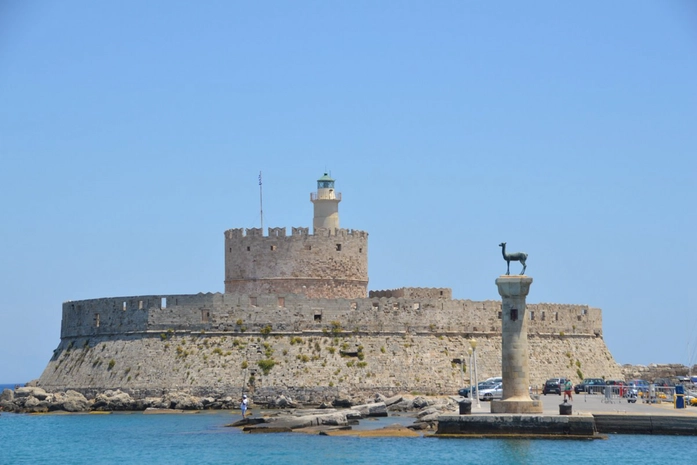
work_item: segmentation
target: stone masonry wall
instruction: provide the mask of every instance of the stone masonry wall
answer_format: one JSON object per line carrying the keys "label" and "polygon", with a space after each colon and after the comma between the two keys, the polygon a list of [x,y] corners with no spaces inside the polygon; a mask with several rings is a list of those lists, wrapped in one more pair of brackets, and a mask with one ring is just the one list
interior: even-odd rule
{"label": "stone masonry wall", "polygon": [[[240,389],[245,379],[255,376],[248,388],[267,393],[299,392],[319,398],[340,393],[414,391],[452,395],[464,382],[461,371],[470,340],[476,337],[480,378],[501,375],[500,302],[422,298],[311,299],[296,295],[205,294],[192,295],[142,296],[85,300],[64,303],[60,344],[38,383],[49,389],[99,390],[121,388],[138,395],[184,388],[199,393]],[[528,304],[531,383],[538,386],[552,376],[621,378],[621,369],[614,361],[602,338],[601,310],[582,305]],[[272,359],[274,366],[265,374],[258,362]],[[431,295],[407,288],[398,295]]]}
{"label": "stone masonry wall", "polygon": [[[221,394],[238,395],[243,390],[267,395],[304,393],[301,402],[321,402],[340,396],[363,394],[409,392],[432,394],[455,394],[459,388],[468,383],[470,367],[465,354],[470,346],[468,338],[455,335],[423,334],[365,335],[340,332],[329,333],[303,332],[295,334],[253,334],[229,335],[168,331],[159,333],[113,337],[69,338],[62,341],[38,382],[40,386],[49,390],[75,389],[86,394],[93,394],[108,389],[120,389],[139,397],[159,395],[166,391],[187,390],[197,395]],[[580,382],[579,368],[584,376],[618,378],[621,372],[601,338],[584,336],[530,336],[529,341],[531,384],[539,389],[549,377],[566,376]],[[477,362],[481,379],[501,374],[501,336],[482,336],[477,339]]]}
{"label": "stone masonry wall", "polygon": [[259,228],[244,229],[238,228],[225,231],[225,293],[286,293],[303,294],[311,298],[334,297],[361,298],[367,296],[368,272],[368,234],[363,231],[340,229],[333,230],[319,229],[312,235],[308,233],[308,228],[293,228],[291,236],[286,236],[286,228],[268,228],[268,236],[264,236]]}
{"label": "stone masonry wall", "polygon": [[[218,331],[236,334],[246,330],[257,332],[269,325],[273,332],[299,331],[327,331],[336,321],[344,330],[367,333],[403,333],[479,334],[496,335],[501,333],[501,301],[454,300],[435,298],[405,298],[311,299],[295,294],[277,295],[231,294],[209,293],[193,295],[141,296],[108,298],[66,302],[63,306],[61,337],[72,337],[127,334],[168,329],[187,331]],[[583,335],[597,337],[602,336],[602,323],[601,310],[583,305],[549,304],[527,304],[530,335]]]}

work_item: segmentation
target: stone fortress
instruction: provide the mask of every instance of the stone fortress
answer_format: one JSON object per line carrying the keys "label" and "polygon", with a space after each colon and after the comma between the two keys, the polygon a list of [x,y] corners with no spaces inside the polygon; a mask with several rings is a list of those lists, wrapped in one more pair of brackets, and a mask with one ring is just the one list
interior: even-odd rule
{"label": "stone fortress", "polygon": [[[334,190],[334,180],[326,174],[317,181],[317,191],[309,196],[314,206],[313,234],[306,228],[269,228],[266,237],[259,228],[225,230],[225,292],[190,295],[149,295],[70,301],[63,303],[60,342],[37,384],[48,390],[73,389],[90,396],[108,389],[121,389],[136,398],[184,390],[198,396],[252,393],[258,402],[283,393],[301,402],[320,402],[341,397],[403,392],[431,394],[452,394],[469,381],[468,350],[475,339],[479,379],[501,375],[501,301],[454,300],[449,288],[408,288],[368,291],[368,232],[339,228],[338,206],[342,195]],[[541,386],[547,378],[563,376],[579,381],[584,377],[622,378],[622,372],[602,338],[602,310],[584,305],[540,303],[527,305],[530,381],[533,386]]]}

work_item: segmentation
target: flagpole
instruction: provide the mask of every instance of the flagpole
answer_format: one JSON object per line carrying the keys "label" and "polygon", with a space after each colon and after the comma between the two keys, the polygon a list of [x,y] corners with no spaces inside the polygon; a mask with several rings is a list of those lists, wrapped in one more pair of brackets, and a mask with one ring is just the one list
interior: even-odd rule
{"label": "flagpole", "polygon": [[262,173],[260,170],[259,177],[260,198],[260,210],[261,230],[263,236],[263,210],[262,189]]}

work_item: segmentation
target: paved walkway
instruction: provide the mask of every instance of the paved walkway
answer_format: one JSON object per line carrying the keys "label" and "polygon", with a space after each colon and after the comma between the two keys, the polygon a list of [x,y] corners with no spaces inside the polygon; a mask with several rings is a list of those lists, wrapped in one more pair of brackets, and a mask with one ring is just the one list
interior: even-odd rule
{"label": "paved walkway", "polygon": [[[671,402],[663,402],[659,404],[652,404],[644,403],[639,398],[636,403],[628,403],[626,399],[615,399],[611,402],[605,402],[605,395],[595,394],[579,394],[574,396],[571,402],[573,414],[590,413],[627,414],[697,416],[697,407],[688,406],[684,409],[675,409]],[[543,403],[543,413],[549,415],[559,415],[559,406],[563,401],[563,397],[558,395],[539,395]],[[477,402],[472,403],[472,414],[490,414],[490,402],[480,402],[480,407],[477,407]]]}

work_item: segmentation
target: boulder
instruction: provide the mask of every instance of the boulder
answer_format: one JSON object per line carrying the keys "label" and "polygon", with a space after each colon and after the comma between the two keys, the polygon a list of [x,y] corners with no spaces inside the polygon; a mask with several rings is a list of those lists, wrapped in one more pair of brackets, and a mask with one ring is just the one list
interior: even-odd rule
{"label": "boulder", "polygon": [[10,389],[4,389],[2,393],[0,395],[0,401],[5,401],[10,402],[14,400],[14,391]]}
{"label": "boulder", "polygon": [[345,398],[341,399],[336,399],[332,401],[332,406],[338,408],[350,408],[353,406],[353,402],[349,399],[348,398]]}
{"label": "boulder", "polygon": [[49,403],[44,400],[40,400],[33,396],[29,396],[24,403],[23,408],[24,411],[30,413],[44,413],[49,411]]}
{"label": "boulder", "polygon": [[60,409],[69,412],[81,412],[88,411],[90,407],[90,402],[80,393],[73,390],[67,390],[64,394],[55,396],[54,405],[59,405]]}
{"label": "boulder", "polygon": [[428,401],[430,400],[426,398],[421,396],[418,396],[414,398],[412,402],[413,408],[417,409],[421,409],[426,407],[432,403]]}
{"label": "boulder", "polygon": [[283,395],[279,395],[273,402],[273,406],[277,408],[296,408],[299,406],[295,403],[294,403],[292,399]]}
{"label": "boulder", "polygon": [[45,390],[41,388],[35,387],[18,387],[14,392],[14,397],[27,397],[32,396],[39,400],[46,400],[49,394]]}
{"label": "boulder", "polygon": [[[265,423],[250,427],[249,429],[259,429],[268,428],[279,429],[294,429],[315,426],[344,426],[348,424],[345,412],[336,412],[327,414],[296,416],[288,416],[270,417],[265,419]],[[245,428],[246,432],[249,428]]]}
{"label": "boulder", "polygon": [[127,411],[136,410],[137,406],[137,402],[132,399],[130,395],[119,390],[114,391],[108,390],[103,393],[97,395],[91,409],[98,411]]}
{"label": "boulder", "polygon": [[386,403],[382,402],[376,402],[378,403],[365,404],[352,407],[351,410],[359,411],[363,417],[386,417],[388,416]]}
{"label": "boulder", "polygon": [[186,410],[203,410],[203,405],[200,399],[184,392],[174,392],[166,395],[164,399],[166,404],[170,404],[168,408]]}

